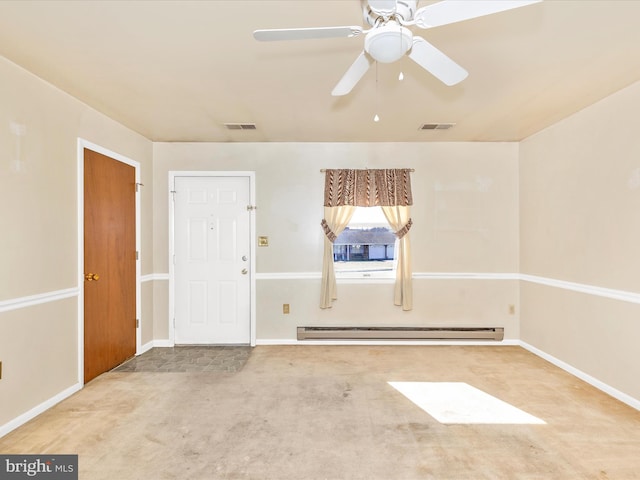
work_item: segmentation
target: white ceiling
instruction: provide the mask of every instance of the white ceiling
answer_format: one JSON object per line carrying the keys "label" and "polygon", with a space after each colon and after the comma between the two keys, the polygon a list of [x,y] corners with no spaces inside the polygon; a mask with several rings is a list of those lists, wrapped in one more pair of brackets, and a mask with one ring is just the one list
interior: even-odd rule
{"label": "white ceiling", "polygon": [[[363,37],[277,42],[256,42],[251,35],[254,29],[351,25],[363,25],[360,0],[74,1],[4,1],[0,1],[0,54],[153,141],[272,142],[341,142],[518,141],[640,79],[640,0],[611,1],[549,0],[522,8],[428,30],[411,29],[435,45],[469,72],[467,80],[448,88],[406,57],[395,63],[374,65],[347,97],[332,97],[330,92],[363,48]],[[419,131],[420,124],[435,122],[456,122],[451,130]],[[227,123],[256,123],[257,131],[229,131],[223,126]],[[405,74],[402,83],[397,78],[400,70]],[[377,112],[381,122],[372,122]],[[419,7],[433,2],[421,1]]]}

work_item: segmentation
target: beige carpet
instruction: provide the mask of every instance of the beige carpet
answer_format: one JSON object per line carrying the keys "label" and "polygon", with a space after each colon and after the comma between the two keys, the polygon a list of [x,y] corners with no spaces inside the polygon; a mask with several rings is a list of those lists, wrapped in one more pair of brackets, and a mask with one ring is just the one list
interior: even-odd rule
{"label": "beige carpet", "polygon": [[[263,346],[255,348],[239,373],[184,373],[110,372],[99,377],[75,395],[0,440],[0,453],[78,453],[81,479],[155,480],[160,479],[454,479],[474,480],[487,479],[640,479],[640,413],[518,347],[412,346]],[[476,388],[545,422],[541,424],[441,424],[387,382],[456,382]]]}

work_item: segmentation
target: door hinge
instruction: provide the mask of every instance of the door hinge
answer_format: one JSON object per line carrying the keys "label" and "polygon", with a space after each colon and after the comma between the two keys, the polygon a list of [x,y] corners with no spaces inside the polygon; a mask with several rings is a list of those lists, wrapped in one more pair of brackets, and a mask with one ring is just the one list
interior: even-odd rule
{"label": "door hinge", "polygon": [[135,183],[135,191],[138,192],[139,192],[139,187],[144,186],[144,185],[145,184],[137,182],[139,183]]}
{"label": "door hinge", "polygon": [[140,323],[139,319],[136,319],[136,328],[139,328],[140,327]]}
{"label": "door hinge", "polygon": [[171,195],[172,202],[173,201],[175,201],[175,194],[178,192],[174,190],[172,190],[169,192]]}
{"label": "door hinge", "polygon": [[139,251],[136,251],[135,255],[135,259],[138,260],[139,260]]}

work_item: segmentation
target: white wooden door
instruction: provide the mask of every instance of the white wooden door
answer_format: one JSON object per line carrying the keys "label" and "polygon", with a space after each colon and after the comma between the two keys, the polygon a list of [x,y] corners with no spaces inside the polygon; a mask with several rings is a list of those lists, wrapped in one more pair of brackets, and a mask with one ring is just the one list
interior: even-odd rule
{"label": "white wooden door", "polygon": [[250,217],[250,181],[249,177],[201,177],[177,176],[174,185],[174,204],[175,340],[175,344],[249,344],[251,337],[251,306]]}

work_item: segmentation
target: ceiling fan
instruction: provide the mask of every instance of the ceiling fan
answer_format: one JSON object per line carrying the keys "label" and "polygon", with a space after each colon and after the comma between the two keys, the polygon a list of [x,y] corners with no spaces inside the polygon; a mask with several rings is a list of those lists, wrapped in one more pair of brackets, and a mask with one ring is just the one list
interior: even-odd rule
{"label": "ceiling fan", "polygon": [[363,50],[332,91],[332,96],[341,96],[349,93],[374,62],[389,63],[395,62],[405,55],[447,85],[455,85],[469,76],[467,71],[422,37],[414,35],[408,27],[416,26],[422,29],[428,29],[537,3],[543,0],[443,0],[417,9],[418,0],[361,0],[364,20],[372,27],[366,30],[359,26],[349,26],[255,30],[253,34],[256,40],[263,41],[318,39],[365,35]]}

